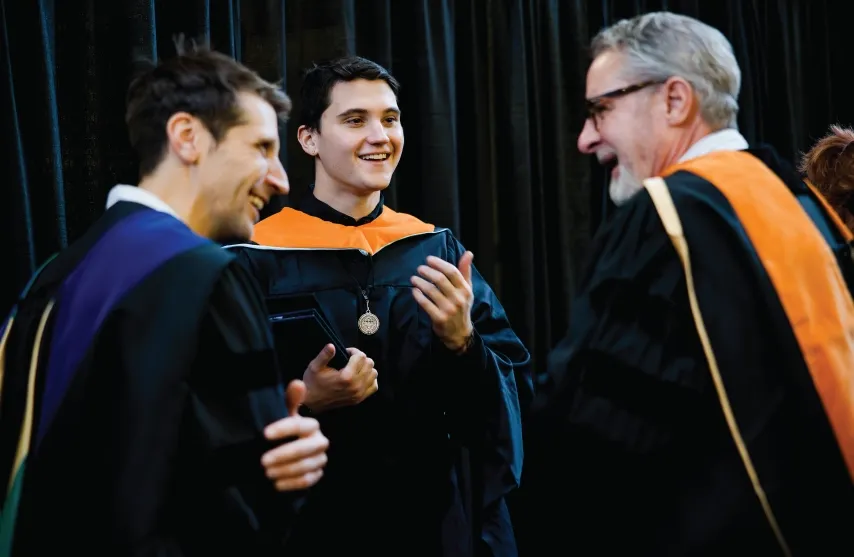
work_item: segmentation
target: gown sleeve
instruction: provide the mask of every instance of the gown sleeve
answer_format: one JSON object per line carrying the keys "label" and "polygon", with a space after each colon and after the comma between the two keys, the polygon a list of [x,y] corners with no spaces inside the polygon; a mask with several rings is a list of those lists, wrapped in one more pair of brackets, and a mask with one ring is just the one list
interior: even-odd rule
{"label": "gown sleeve", "polygon": [[[503,547],[509,547],[505,537],[506,496],[519,486],[523,461],[522,418],[520,399],[527,400],[532,396],[532,376],[529,352],[513,330],[503,307],[489,285],[473,265],[472,277],[474,300],[472,310],[474,333],[473,343],[463,355],[453,355],[439,343],[437,349],[441,355],[441,367],[446,370],[449,385],[453,385],[448,412],[449,423],[471,455],[471,470],[475,499],[481,501],[482,538],[495,554],[505,554]],[[448,247],[449,259],[455,264],[465,251],[459,242],[452,238]]]}
{"label": "gown sleeve", "polygon": [[[709,395],[710,380],[689,308],[682,265],[646,191],[642,191],[607,222],[594,239],[588,269],[573,300],[568,333],[549,355],[547,382],[538,386],[538,395],[526,428],[528,456],[522,487],[531,500],[530,515],[524,518],[539,535],[530,538],[533,543],[566,543],[567,528],[603,547],[633,538],[640,542],[648,531],[625,529],[624,525],[641,524],[655,502],[654,479],[668,473],[653,466],[665,452],[674,450],[674,440],[683,438],[715,402]],[[607,524],[621,524],[620,536],[609,538]],[[623,503],[645,502],[637,508]],[[559,510],[547,510],[553,503]]]}
{"label": "gown sleeve", "polygon": [[666,444],[673,434],[674,422],[664,419],[676,410],[690,409],[708,386],[707,374],[698,369],[696,356],[702,352],[687,301],[683,268],[645,190],[599,237],[593,247],[595,258],[573,304],[569,332],[551,353],[548,362],[549,381],[535,407],[539,415],[563,416],[575,426],[593,431],[627,453],[644,453]]}
{"label": "gown sleeve", "polygon": [[[253,278],[240,266],[233,262],[224,271],[214,290],[202,324],[198,359],[194,364],[189,383],[189,422],[202,469],[210,471],[206,482],[200,482],[200,488],[216,494],[220,507],[231,508],[236,518],[229,524],[214,524],[201,520],[200,527],[210,531],[244,529],[235,533],[234,539],[254,539],[266,549],[282,548],[306,495],[305,491],[279,493],[265,475],[261,462],[262,454],[280,442],[272,443],[263,438],[263,430],[267,425],[287,415],[283,385],[278,374],[276,356],[268,326],[264,301]],[[246,546],[235,549],[240,553],[247,552]],[[221,553],[223,547],[211,548]]]}

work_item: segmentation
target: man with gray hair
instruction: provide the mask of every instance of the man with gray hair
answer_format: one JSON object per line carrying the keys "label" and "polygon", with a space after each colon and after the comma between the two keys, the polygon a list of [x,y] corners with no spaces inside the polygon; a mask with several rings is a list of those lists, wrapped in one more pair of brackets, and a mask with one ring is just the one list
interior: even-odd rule
{"label": "man with gray hair", "polygon": [[[589,116],[578,139],[578,148],[612,167],[609,194],[618,207],[594,239],[591,261],[574,300],[569,333],[550,356],[548,384],[535,407],[522,488],[530,491],[542,510],[536,544],[572,546],[574,555],[725,555],[735,550],[747,555],[832,555],[850,545],[847,533],[854,519],[854,305],[833,250],[845,237],[830,209],[768,148],[751,149],[736,128],[741,73],[728,40],[718,31],[692,18],[669,13],[651,13],[617,23],[594,38],[586,93]],[[526,554],[546,554],[526,546]]]}

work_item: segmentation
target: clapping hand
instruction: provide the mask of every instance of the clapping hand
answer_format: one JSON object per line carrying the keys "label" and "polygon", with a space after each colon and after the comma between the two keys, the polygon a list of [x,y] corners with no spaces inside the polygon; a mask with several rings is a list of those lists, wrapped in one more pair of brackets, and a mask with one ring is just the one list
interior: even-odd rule
{"label": "clapping hand", "polygon": [[465,349],[473,333],[473,327],[471,319],[471,311],[473,303],[472,274],[473,253],[466,250],[456,266],[437,257],[429,256],[426,265],[419,266],[417,270],[419,275],[411,278],[413,286],[413,295],[418,304],[431,318],[434,332],[451,351],[458,352]]}

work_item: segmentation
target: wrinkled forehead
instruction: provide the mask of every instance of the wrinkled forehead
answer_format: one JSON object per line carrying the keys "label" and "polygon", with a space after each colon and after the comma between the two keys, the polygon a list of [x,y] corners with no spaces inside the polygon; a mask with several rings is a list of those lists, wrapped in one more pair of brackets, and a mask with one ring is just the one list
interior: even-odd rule
{"label": "wrinkled forehead", "polygon": [[608,50],[598,55],[591,63],[587,74],[585,99],[592,99],[611,91],[625,87],[631,84],[625,68],[625,55],[615,50]]}

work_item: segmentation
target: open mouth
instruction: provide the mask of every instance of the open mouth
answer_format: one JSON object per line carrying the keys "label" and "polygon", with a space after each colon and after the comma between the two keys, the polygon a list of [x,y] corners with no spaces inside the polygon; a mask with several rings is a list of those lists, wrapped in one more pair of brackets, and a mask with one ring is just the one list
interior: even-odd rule
{"label": "open mouth", "polygon": [[599,157],[599,163],[609,170],[618,165],[618,159],[616,153],[608,153],[610,154],[603,155]]}
{"label": "open mouth", "polygon": [[610,153],[599,157],[599,162],[605,169],[614,179],[619,172],[617,171],[619,163],[617,155],[614,153]]}
{"label": "open mouth", "polygon": [[373,154],[359,155],[359,158],[363,160],[370,161],[374,162],[379,161],[379,162],[388,160],[390,157],[390,153],[375,153]]}

